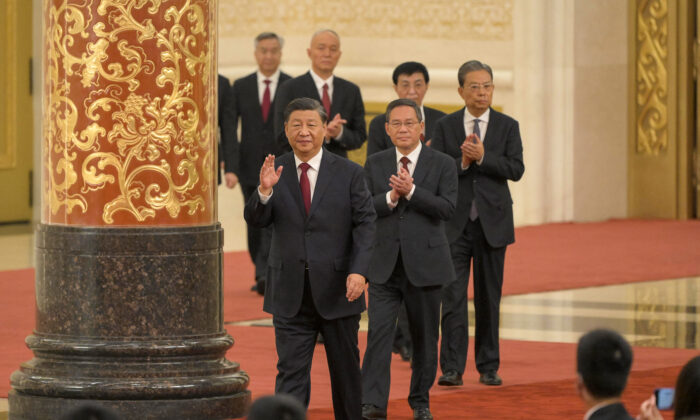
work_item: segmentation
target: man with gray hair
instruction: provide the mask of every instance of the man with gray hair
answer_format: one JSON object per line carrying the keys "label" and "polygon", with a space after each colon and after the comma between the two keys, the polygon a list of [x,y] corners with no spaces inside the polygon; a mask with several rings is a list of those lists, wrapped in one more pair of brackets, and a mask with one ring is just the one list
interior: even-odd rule
{"label": "man with gray hair", "polygon": [[[258,183],[259,168],[267,155],[276,153],[273,122],[273,107],[277,100],[279,85],[292,77],[279,70],[282,53],[283,38],[272,32],[263,32],[256,37],[254,43],[254,56],[258,66],[257,71],[235,81],[232,89],[233,103],[233,137],[223,144],[225,159],[225,182],[228,188],[234,188],[237,176],[246,202],[254,192]],[[250,256],[255,266],[255,284],[252,289],[260,294],[264,293],[267,264],[271,235],[270,230],[247,226],[247,243]],[[241,133],[240,146],[236,137],[236,126],[240,120]]]}
{"label": "man with gray hair", "polygon": [[287,104],[296,98],[307,97],[318,100],[323,106],[328,116],[328,127],[324,145],[327,150],[343,157],[347,157],[347,151],[360,148],[367,138],[364,106],[359,87],[355,84],[334,75],[334,70],[341,56],[340,41],[339,35],[335,31],[328,29],[322,29],[313,34],[307,53],[311,61],[311,68],[309,72],[288,81],[281,85],[278,100],[275,106],[275,134],[278,145],[282,151],[289,151],[289,146],[283,128],[283,112]]}
{"label": "man with gray hair", "polygon": [[502,380],[497,373],[500,365],[499,340],[499,318],[506,247],[514,241],[513,205],[507,181],[518,181],[524,173],[523,150],[518,121],[491,108],[494,86],[492,68],[476,60],[463,63],[458,72],[458,92],[464,101],[465,107],[438,120],[431,147],[452,156],[457,167],[459,178],[457,210],[446,226],[456,278],[443,287],[442,305],[440,366],[443,374],[438,381],[439,386],[461,386],[467,358],[468,336],[467,290],[471,263],[473,260],[475,320],[475,358],[480,382],[486,385],[501,385]]}

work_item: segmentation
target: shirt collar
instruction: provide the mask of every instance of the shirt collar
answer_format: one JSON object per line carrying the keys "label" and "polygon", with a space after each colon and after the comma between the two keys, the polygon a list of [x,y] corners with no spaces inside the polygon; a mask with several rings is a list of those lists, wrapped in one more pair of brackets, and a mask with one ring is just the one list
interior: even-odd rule
{"label": "shirt collar", "polygon": [[589,420],[592,415],[597,411],[606,406],[618,403],[620,401],[605,401],[603,402],[595,405],[588,410],[585,415],[583,419],[584,420]]}
{"label": "shirt collar", "polygon": [[[482,115],[478,117],[479,120],[482,122],[488,123],[490,115],[490,108],[488,108]],[[464,121],[466,122],[470,122],[477,118],[477,117],[472,116],[466,107],[465,108]]]}
{"label": "shirt collar", "polygon": [[[421,152],[422,146],[421,142],[419,142],[417,147],[411,152],[407,155],[406,156],[410,161],[411,163],[415,165]],[[404,155],[397,149],[396,150],[396,154],[397,168],[401,159]]]}
{"label": "shirt collar", "polygon": [[257,79],[259,84],[263,84],[265,79],[268,79],[272,81],[272,84],[277,84],[281,72],[279,68],[272,75],[268,77],[263,74],[260,70],[257,70]]}
{"label": "shirt collar", "polygon": [[[321,161],[323,152],[323,147],[321,147],[321,148],[317,154],[311,158],[305,163],[308,163],[311,167],[311,168],[318,172],[320,168]],[[302,160],[298,158],[296,154],[294,154],[295,163],[295,167],[298,168],[299,166],[303,161]]]}
{"label": "shirt collar", "polygon": [[312,78],[318,90],[320,91],[325,83],[327,83],[330,89],[333,85],[334,75],[331,75],[328,79],[324,80],[311,69],[310,72]]}

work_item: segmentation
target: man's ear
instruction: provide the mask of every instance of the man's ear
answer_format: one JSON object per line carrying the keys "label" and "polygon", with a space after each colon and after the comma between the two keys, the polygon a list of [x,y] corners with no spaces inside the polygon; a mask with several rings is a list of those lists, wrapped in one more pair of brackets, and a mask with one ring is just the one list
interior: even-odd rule
{"label": "man's ear", "polygon": [[577,374],[576,382],[576,386],[577,392],[579,396],[582,400],[587,401],[589,397],[587,390],[580,374]]}

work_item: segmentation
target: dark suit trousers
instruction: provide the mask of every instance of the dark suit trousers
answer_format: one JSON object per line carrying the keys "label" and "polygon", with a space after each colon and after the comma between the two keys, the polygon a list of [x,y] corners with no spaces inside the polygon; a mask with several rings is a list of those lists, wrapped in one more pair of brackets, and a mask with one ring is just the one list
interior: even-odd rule
{"label": "dark suit trousers", "polygon": [[377,284],[370,281],[368,314],[369,318],[369,328],[367,349],[363,359],[362,374],[362,404],[372,404],[385,409],[388,403],[390,383],[390,369],[392,344],[399,309],[403,300],[407,311],[409,331],[413,344],[412,374],[408,401],[411,408],[429,407],[429,391],[434,382],[437,370],[437,347],[439,331],[440,286],[416,287],[409,282],[404,271],[400,255],[393,273],[385,284]]}
{"label": "dark suit trousers", "polygon": [[475,358],[477,370],[481,373],[499,369],[500,360],[499,351],[499,318],[505,256],[506,247],[494,248],[487,244],[479,218],[474,221],[468,221],[463,234],[451,244],[451,252],[457,280],[445,285],[442,292],[442,338],[440,352],[440,366],[443,373],[453,370],[463,375],[465,369],[469,337],[468,328],[467,291],[470,272],[470,262],[474,260],[475,349]]}
{"label": "dark suit trousers", "polygon": [[287,393],[298,399],[308,408],[311,388],[310,375],[312,360],[318,332],[323,335],[330,375],[335,419],[348,420],[356,420],[361,418],[361,377],[359,361],[358,335],[360,316],[359,314],[332,320],[323,319],[318,313],[312,299],[309,282],[306,278],[302,305],[298,314],[292,318],[273,316],[278,360],[275,393]]}
{"label": "dark suit trousers", "polygon": [[[255,281],[265,280],[267,275],[267,264],[271,242],[272,232],[270,227],[262,228],[258,228],[247,224],[247,243],[250,256],[255,266]],[[241,188],[243,193],[245,202],[247,202],[252,194],[257,193],[257,185],[245,185],[241,184]]]}

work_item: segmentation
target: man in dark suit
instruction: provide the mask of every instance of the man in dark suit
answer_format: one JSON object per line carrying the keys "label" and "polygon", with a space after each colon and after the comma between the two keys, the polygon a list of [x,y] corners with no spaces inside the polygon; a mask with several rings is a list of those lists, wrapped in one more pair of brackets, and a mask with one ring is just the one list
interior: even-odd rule
{"label": "man in dark suit", "polygon": [[[233,96],[229,79],[219,73],[218,78],[218,126],[219,130],[218,145],[218,157],[219,165],[217,173],[218,184],[221,184],[221,172],[226,170],[226,147],[231,149],[229,153],[237,154],[238,146],[236,139],[235,114]],[[238,172],[238,162],[231,162],[229,170],[233,176],[230,181],[233,184],[228,188],[233,188],[238,180],[235,174]]]}
{"label": "man in dark suit", "polygon": [[[225,180],[228,188],[234,188],[237,174],[245,201],[255,192],[259,178],[259,169],[266,156],[276,152],[273,122],[273,108],[277,99],[278,86],[292,77],[279,70],[282,52],[283,39],[275,33],[264,32],[255,37],[255,50],[254,54],[258,67],[257,71],[235,81],[233,85],[233,108],[234,136],[239,119],[241,126],[241,134],[240,147],[235,137],[225,144],[226,158],[226,167]],[[249,254],[255,266],[255,275],[256,285],[252,288],[260,294],[264,293],[265,281],[271,234],[270,230],[247,226],[247,239]]]}
{"label": "man in dark suit", "polygon": [[295,98],[306,97],[317,99],[322,103],[329,118],[327,134],[324,147],[328,151],[347,158],[347,151],[360,148],[366,139],[366,125],[364,117],[364,106],[359,87],[353,83],[333,75],[333,72],[341,55],[339,35],[331,30],[325,29],[317,32],[313,35],[307,53],[311,61],[311,71],[288,81],[281,85],[275,108],[275,134],[278,146],[284,151],[290,150],[283,128],[283,111],[288,103]]}
{"label": "man in dark suit", "polygon": [[[421,63],[411,61],[402,63],[395,68],[392,77],[394,88],[399,98],[406,98],[414,101],[420,107],[424,128],[421,134],[421,140],[427,142],[431,139],[437,120],[447,114],[438,110],[423,106],[423,100],[429,86],[429,74],[427,68]],[[381,114],[372,119],[369,126],[369,133],[367,149],[367,156],[389,148],[395,147],[385,128],[386,120],[386,114]],[[393,351],[401,356],[404,361],[410,360],[412,353],[412,345],[408,329],[406,309],[402,307],[399,312],[393,347]]]}
{"label": "man in dark suit", "polygon": [[[422,63],[409,61],[402,63],[395,68],[392,77],[394,88],[399,98],[405,98],[410,99],[417,103],[420,108],[425,127],[420,140],[426,142],[432,139],[434,130],[437,120],[446,115],[444,112],[424,106],[423,101],[429,86],[429,74],[427,69]],[[394,147],[390,137],[385,129],[386,118],[386,114],[381,114],[372,119],[369,126],[369,133],[367,149],[367,157],[382,150]]]}
{"label": "man in dark suit", "polygon": [[632,363],[633,355],[630,345],[621,335],[611,330],[599,329],[588,332],[579,339],[577,350],[577,388],[579,395],[588,409],[583,420],[633,420],[620,400],[625,388]]}
{"label": "man in dark suit", "polygon": [[443,284],[454,279],[449,246],[443,225],[455,212],[457,196],[457,172],[452,159],[421,144],[420,137],[424,127],[419,106],[411,99],[397,99],[388,104],[385,128],[395,147],[369,156],[365,166],[365,171],[377,216],[377,232],[374,251],[369,271],[369,328],[367,349],[362,363],[363,419],[385,419],[390,387],[390,367],[392,343],[399,308],[405,301],[411,338],[414,343],[413,370],[408,401],[414,412],[414,419],[433,419],[429,409],[429,392],[437,372],[437,352],[439,329],[441,290]]}
{"label": "man in dark suit", "polygon": [[518,123],[514,119],[491,108],[493,89],[493,73],[489,66],[475,60],[462,64],[458,72],[459,92],[465,103],[465,108],[438,120],[431,147],[453,156],[459,175],[459,193],[456,213],[447,225],[447,234],[451,244],[452,259],[457,279],[443,287],[440,364],[443,374],[437,382],[441,385],[450,386],[461,385],[466,363],[468,343],[467,292],[471,260],[474,264],[475,358],[480,382],[487,385],[500,385],[503,381],[497,373],[500,365],[499,344],[499,317],[506,246],[514,242],[514,227],[511,197],[507,181],[518,181],[524,173],[523,152]]}
{"label": "man in dark suit", "polygon": [[358,335],[360,315],[365,309],[364,291],[374,240],[376,215],[361,167],[322,149],[327,127],[327,117],[320,102],[309,98],[299,98],[289,103],[284,114],[285,132],[293,151],[276,158],[269,154],[260,170],[260,185],[246,205],[244,215],[248,223],[260,227],[272,225],[273,232],[263,310],[273,315],[278,360],[275,392],[292,394],[308,407],[310,393],[310,371],[317,333],[323,334],[330,373],[335,419],[358,420],[361,416],[361,378],[359,360]]}

